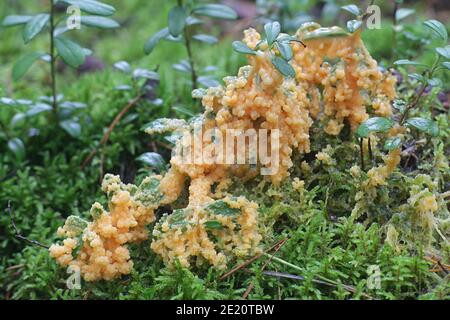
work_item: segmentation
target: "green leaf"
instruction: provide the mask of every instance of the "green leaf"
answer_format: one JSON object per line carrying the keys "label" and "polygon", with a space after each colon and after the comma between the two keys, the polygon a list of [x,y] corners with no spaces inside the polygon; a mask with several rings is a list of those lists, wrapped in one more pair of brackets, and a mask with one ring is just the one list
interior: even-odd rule
{"label": "green leaf", "polygon": [[401,8],[397,10],[396,13],[395,17],[396,21],[400,21],[415,13],[415,10],[413,9],[405,8]]}
{"label": "green leaf", "polygon": [[220,221],[216,220],[209,220],[211,221],[206,221],[204,224],[206,229],[211,229],[209,230],[215,229],[219,229],[223,228],[223,226]]}
{"label": "green leaf", "polygon": [[255,51],[250,48],[244,43],[240,41],[235,41],[232,43],[232,47],[236,52],[246,54],[256,55],[256,51]]}
{"label": "green leaf", "polygon": [[159,74],[156,72],[141,68],[138,68],[133,71],[133,78],[136,79],[142,79],[155,80],[159,80]]}
{"label": "green leaf", "polygon": [[426,26],[432,30],[435,34],[445,42],[447,42],[448,38],[448,35],[446,27],[439,21],[431,19],[424,22],[425,26]]}
{"label": "green leaf", "polygon": [[67,218],[64,227],[69,231],[74,233],[76,237],[77,236],[81,235],[88,226],[89,222],[77,216],[73,215],[72,215],[68,217]]}
{"label": "green leaf", "polygon": [[81,10],[87,13],[92,14],[103,16],[109,16],[113,15],[116,11],[114,7],[100,2],[99,1],[89,0],[62,0],[62,2],[64,2],[70,5],[78,6]]}
{"label": "green leaf", "polygon": [[356,135],[363,138],[368,137],[369,133],[374,132],[385,132],[392,128],[394,124],[393,120],[382,117],[375,117],[367,120],[361,124],[358,128],[356,132]]}
{"label": "green leaf", "polygon": [[286,61],[283,59],[279,57],[273,57],[272,59],[272,63],[279,72],[286,77],[296,78],[295,77],[296,74],[294,68]]}
{"label": "green leaf", "polygon": [[38,14],[30,19],[25,26],[23,33],[23,40],[27,43],[30,41],[42,31],[48,22],[50,18],[50,14]]}
{"label": "green leaf", "polygon": [[176,105],[178,106],[173,106],[172,109],[173,110],[182,114],[186,115],[190,117],[192,117],[196,115],[197,114],[190,109],[186,107],[181,105]]}
{"label": "green leaf", "polygon": [[11,106],[9,107],[24,106],[31,105],[33,102],[29,100],[26,100],[22,99],[16,100],[6,97],[0,97],[0,105]]}
{"label": "green leaf", "polygon": [[8,141],[8,147],[11,152],[13,152],[16,157],[21,160],[22,159],[24,159],[25,155],[25,148],[24,144],[21,139],[17,138],[13,138]]}
{"label": "green leaf", "polygon": [[436,48],[436,52],[443,57],[449,60],[450,60],[450,45],[445,46],[447,47],[442,47]]}
{"label": "green leaf", "polygon": [[77,68],[85,62],[85,56],[86,54],[82,47],[76,43],[66,38],[60,37],[55,37],[55,46],[57,51],[59,55],[64,61],[66,63],[73,68]]}
{"label": "green leaf", "polygon": [[216,87],[220,85],[220,84],[214,76],[201,76],[197,79],[199,83],[200,84],[207,88],[212,87]]}
{"label": "green leaf", "polygon": [[76,247],[72,250],[71,254],[74,260],[75,259],[76,259],[78,255],[84,244],[83,237],[82,235],[79,235],[76,240],[77,242],[77,243]]}
{"label": "green leaf", "polygon": [[344,29],[334,26],[336,27],[325,28],[321,28],[315,29],[306,33],[303,38],[302,40],[317,39],[321,38],[336,37],[342,37],[350,35]]}
{"label": "green leaf", "polygon": [[110,29],[117,28],[121,25],[119,23],[112,19],[100,16],[81,16],[80,20],[81,24],[92,27],[95,27],[105,29]]}
{"label": "green leaf", "polygon": [[215,214],[220,215],[228,216],[235,215],[239,213],[240,213],[240,209],[230,207],[229,204],[222,200],[217,200],[212,203],[207,205],[205,208]]}
{"label": "green leaf", "polygon": [[409,77],[418,81],[422,83],[423,83],[427,80],[426,79],[423,75],[416,73],[410,73],[412,74],[408,74],[408,78]]}
{"label": "green leaf", "polygon": [[144,50],[145,54],[147,54],[147,55],[151,53],[156,45],[160,42],[160,40],[170,35],[169,30],[168,28],[163,28],[157,32],[151,37],[148,39],[145,45]]}
{"label": "green leaf", "polygon": [[192,70],[191,67],[190,63],[186,60],[181,60],[180,62],[172,65],[173,68],[178,71],[186,73],[191,73]]}
{"label": "green leaf", "polygon": [[441,87],[443,86],[442,81],[438,78],[433,78],[428,80],[428,84],[433,87]]}
{"label": "green leaf", "polygon": [[198,35],[194,35],[193,38],[194,39],[198,41],[210,44],[214,44],[218,42],[218,39],[215,37],[211,35],[203,34],[196,34]]}
{"label": "green leaf", "polygon": [[360,20],[351,20],[347,22],[347,28],[349,31],[349,32],[353,33],[359,29],[362,25],[362,21]]}
{"label": "green leaf", "polygon": [[187,26],[202,24],[203,22],[203,21],[197,18],[192,16],[188,16],[186,19],[186,25],[189,25]]}
{"label": "green leaf", "polygon": [[436,137],[439,133],[439,129],[436,123],[428,119],[423,118],[419,117],[413,117],[415,118],[410,118],[405,121],[408,125],[413,127],[434,137]]}
{"label": "green leaf", "polygon": [[32,117],[39,114],[43,112],[48,112],[52,110],[52,108],[49,104],[43,103],[37,103],[31,107],[26,113],[26,114],[28,117]]}
{"label": "green leaf", "polygon": [[120,61],[114,64],[114,68],[127,74],[130,74],[131,72],[131,68],[130,64],[126,61]]}
{"label": "green leaf", "polygon": [[288,42],[277,42],[276,45],[279,51],[281,56],[284,60],[289,61],[291,60],[293,56],[293,52],[291,47]]}
{"label": "green leaf", "polygon": [[392,64],[397,65],[410,65],[421,66],[425,66],[424,64],[413,61],[406,59],[401,59],[396,61]]}
{"label": "green leaf", "polygon": [[281,29],[281,26],[279,22],[275,21],[274,22],[270,22],[265,24],[264,27],[265,32],[268,45],[271,46],[276,39],[280,33]]}
{"label": "green leaf", "polygon": [[142,202],[146,206],[154,206],[159,207],[159,203],[164,197],[160,190],[160,180],[153,176],[150,176],[145,178],[139,186],[134,195],[136,200]]}
{"label": "green leaf", "polygon": [[65,121],[61,121],[60,124],[61,128],[65,130],[69,135],[75,138],[78,138],[81,134],[81,126],[78,122],[71,120],[67,120]]}
{"label": "green leaf", "polygon": [[2,23],[2,26],[5,27],[10,27],[28,23],[32,18],[32,16],[24,15],[12,15],[5,17],[5,18]]}
{"label": "green leaf", "polygon": [[348,5],[341,7],[341,9],[350,13],[356,16],[359,16],[361,13],[359,8],[355,4],[352,4]]}
{"label": "green leaf", "polygon": [[399,148],[399,147],[401,144],[401,138],[399,137],[393,137],[388,139],[387,139],[384,145],[384,149],[388,151],[390,151]]}
{"label": "green leaf", "polygon": [[175,37],[180,36],[183,31],[186,23],[187,13],[185,8],[181,6],[175,6],[169,11],[168,18],[168,26],[170,34]]}
{"label": "green leaf", "polygon": [[65,109],[70,110],[74,110],[83,109],[87,107],[87,105],[83,103],[79,102],[69,101],[64,101],[58,104],[59,107]]}
{"label": "green leaf", "polygon": [[450,70],[450,62],[443,62],[442,65],[443,67],[449,70]]}
{"label": "green leaf", "polygon": [[182,129],[183,128],[187,125],[185,120],[177,119],[160,118],[153,121],[149,123],[144,126],[144,129],[147,134],[158,134],[175,131],[178,129]]}
{"label": "green leaf", "polygon": [[19,59],[14,65],[12,71],[12,76],[14,81],[17,81],[25,75],[25,74],[33,64],[36,61],[44,55],[46,55],[44,53],[34,52],[32,53],[27,54]]}
{"label": "green leaf", "polygon": [[399,111],[401,113],[403,113],[405,111],[406,107],[406,101],[399,99],[397,99],[393,101],[393,107]]}
{"label": "green leaf", "polygon": [[164,171],[166,164],[164,160],[160,154],[153,152],[148,152],[141,155],[137,158],[135,159],[137,160],[144,163],[146,165],[150,167],[152,167],[158,170],[159,172]]}
{"label": "green leaf", "polygon": [[238,18],[238,16],[236,12],[231,8],[225,5],[217,4],[205,4],[207,5],[202,5],[194,8],[192,11],[195,14],[203,16],[207,16],[215,18],[230,20],[234,20]]}

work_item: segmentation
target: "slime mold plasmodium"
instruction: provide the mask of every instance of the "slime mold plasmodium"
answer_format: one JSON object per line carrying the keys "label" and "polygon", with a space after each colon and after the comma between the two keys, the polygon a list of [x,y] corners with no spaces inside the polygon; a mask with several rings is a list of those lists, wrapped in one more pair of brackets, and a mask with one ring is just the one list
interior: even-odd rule
{"label": "slime mold plasmodium", "polygon": [[[67,238],[59,245],[52,245],[50,252],[60,265],[79,268],[85,280],[111,279],[130,272],[132,265],[126,244],[147,239],[146,226],[155,221],[155,210],[163,205],[171,205],[181,197],[184,190],[188,189],[189,197],[187,207],[174,209],[171,214],[164,214],[153,227],[151,248],[170,266],[176,261],[186,267],[207,264],[223,269],[234,258],[242,258],[260,252],[261,237],[258,226],[258,204],[243,197],[228,197],[226,191],[233,176],[245,181],[254,178],[263,169],[277,168],[267,178],[274,184],[280,184],[290,173],[293,152],[305,154],[310,152],[310,129],[314,121],[324,122],[325,133],[338,135],[347,120],[353,130],[372,113],[386,116],[391,114],[390,101],[395,97],[395,79],[388,73],[380,70],[365,48],[359,33],[349,34],[336,27],[326,29],[314,24],[306,24],[297,31],[296,38],[306,44],[306,48],[299,42],[290,42],[293,52],[292,65],[296,72],[296,78],[286,78],[272,65],[271,58],[278,50],[269,48],[255,29],[245,30],[244,43],[255,51],[255,55],[248,55],[249,65],[241,68],[237,75],[224,78],[225,86],[193,91],[193,97],[201,98],[205,112],[189,122],[182,120],[158,119],[145,130],[150,134],[184,130],[184,135],[180,135],[174,148],[168,172],[161,176],[148,177],[138,186],[122,184],[117,176],[105,176],[103,187],[109,198],[109,213],[97,202],[92,208],[93,221],[76,224],[76,229],[70,217],[58,234]],[[213,137],[198,139],[196,129],[219,132],[224,146],[229,138],[226,133],[230,129],[240,132],[264,130],[271,136],[278,132],[278,144],[269,139],[266,146],[277,157],[268,162],[257,161],[255,165],[199,161],[185,162],[183,151],[196,149],[191,145],[199,140],[203,150],[211,149],[213,158],[218,156],[211,147],[217,143]],[[388,175],[397,161],[397,154],[385,164],[390,168],[379,170]],[[237,152],[235,148],[220,150],[233,154]],[[317,156],[322,161],[329,161],[324,153]],[[299,189],[304,188],[300,180],[295,182]],[[302,162],[302,168],[309,165]]]}

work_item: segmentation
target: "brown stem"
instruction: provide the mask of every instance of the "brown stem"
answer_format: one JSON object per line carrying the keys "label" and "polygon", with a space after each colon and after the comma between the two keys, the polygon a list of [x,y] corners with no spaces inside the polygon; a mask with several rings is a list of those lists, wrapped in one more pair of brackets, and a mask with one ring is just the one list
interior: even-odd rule
{"label": "brown stem", "polygon": [[360,151],[360,155],[361,167],[362,171],[365,171],[364,158],[363,142],[363,138],[361,138],[359,139]]}
{"label": "brown stem", "polygon": [[287,241],[287,238],[286,238],[279,241],[271,247],[265,250],[264,252],[257,255],[249,259],[240,265],[237,266],[232,269],[228,272],[223,275],[218,279],[222,281],[227,278],[239,270],[243,268],[252,263],[264,255],[264,254],[273,250]]}
{"label": "brown stem", "polygon": [[49,246],[47,246],[35,240],[32,240],[27,238],[21,234],[16,225],[13,217],[11,205],[11,201],[8,201],[8,207],[7,209],[9,213],[11,220],[12,225],[16,234],[15,233],[15,237],[30,244],[38,246],[42,248],[49,249]]}
{"label": "brown stem", "polygon": [[410,110],[416,107],[424,93],[426,89],[427,85],[425,84],[423,84],[419,93],[416,97],[414,101],[406,108],[399,122],[400,125],[404,125],[403,124],[406,119],[408,115]]}
{"label": "brown stem", "polygon": [[368,138],[368,149],[369,157],[371,161],[372,163],[373,161],[373,154],[371,144],[371,140],[369,136]]}
{"label": "brown stem", "polygon": [[120,121],[127,112],[142,99],[143,95],[139,95],[132,100],[125,106],[122,109],[116,116],[109,126],[107,130],[104,134],[100,142],[98,147],[95,149],[86,157],[81,166],[81,169],[85,169],[84,168],[92,159],[98,151],[99,148],[103,146],[107,143],[112,132],[115,127]]}
{"label": "brown stem", "polygon": [[[278,244],[274,250],[273,254],[267,259],[261,269],[261,271],[264,271],[267,266],[272,260],[275,255],[282,247],[287,241],[289,239],[285,238],[282,242]],[[244,300],[247,299],[247,298],[254,286],[253,282],[250,284],[245,292],[242,297]]]}
{"label": "brown stem", "polygon": [[186,28],[184,30],[184,36],[185,44],[191,69],[191,74],[192,90],[195,90],[197,87],[197,74],[195,68],[195,63],[193,57],[189,35]]}

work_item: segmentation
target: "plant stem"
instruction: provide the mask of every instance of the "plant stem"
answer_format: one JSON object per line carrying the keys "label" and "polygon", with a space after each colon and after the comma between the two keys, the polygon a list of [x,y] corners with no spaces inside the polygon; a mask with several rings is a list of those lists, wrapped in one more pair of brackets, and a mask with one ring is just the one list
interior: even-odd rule
{"label": "plant stem", "polygon": [[[355,294],[356,290],[354,287],[344,284],[338,282],[327,278],[322,276],[316,273],[316,277],[323,281],[335,286],[341,286],[346,290]],[[301,272],[304,272],[305,270],[297,266],[277,257],[272,255],[270,255],[267,253],[262,254],[267,257],[270,257],[271,259],[294,269]],[[365,296],[369,298],[371,298],[370,296],[363,294]]]}
{"label": "plant stem", "polygon": [[42,248],[49,249],[49,246],[43,244],[35,240],[29,239],[21,234],[16,225],[15,222],[12,212],[11,201],[8,201],[7,211],[9,212],[10,217],[12,226],[15,232],[15,237],[20,240],[24,241],[30,244],[38,246]]}
{"label": "plant stem", "polygon": [[405,120],[406,120],[410,110],[414,109],[418,104],[423,96],[428,85],[428,80],[431,79],[438,66],[439,61],[440,59],[439,55],[437,55],[435,60],[431,69],[426,72],[427,76],[424,83],[422,85],[420,90],[418,94],[411,104],[409,104],[407,108],[405,110],[399,122],[400,125],[403,125]]}
{"label": "plant stem", "polygon": [[50,55],[51,77],[52,99],[52,108],[55,120],[58,121],[58,104],[57,100],[56,79],[56,69],[54,37],[54,32],[55,26],[54,21],[55,11],[55,7],[52,0],[49,5],[51,6],[50,13]]}
{"label": "plant stem", "polygon": [[112,132],[116,126],[127,112],[139,102],[143,97],[143,96],[139,91],[139,94],[133,99],[126,104],[116,116],[113,120],[109,126],[107,130],[103,135],[98,147],[95,149],[86,157],[81,166],[81,170],[83,170],[85,166],[89,163],[98,151],[98,148],[99,148],[103,147],[107,143]]}
{"label": "plant stem", "polygon": [[191,69],[191,74],[192,90],[195,90],[197,87],[197,74],[195,68],[195,63],[193,57],[189,35],[187,31],[187,28],[185,28],[184,31],[184,36],[185,44]]}
{"label": "plant stem", "polygon": [[362,171],[365,171],[364,158],[363,142],[363,138],[361,138],[359,139],[360,151],[360,155],[361,167]]}

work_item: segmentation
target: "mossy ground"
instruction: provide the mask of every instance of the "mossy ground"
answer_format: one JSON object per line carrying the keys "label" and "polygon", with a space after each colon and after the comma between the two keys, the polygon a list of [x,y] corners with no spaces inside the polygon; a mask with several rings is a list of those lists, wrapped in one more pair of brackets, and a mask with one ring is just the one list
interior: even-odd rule
{"label": "mossy ground", "polygon": [[[218,280],[222,273],[211,269],[168,269],[150,249],[150,241],[131,247],[135,268],[132,274],[115,281],[82,284],[82,290],[67,290],[65,280],[69,275],[50,258],[46,250],[28,245],[14,238],[9,215],[4,210],[0,216],[0,295],[8,299],[240,299],[250,284],[254,286],[249,299],[347,299],[351,298],[424,299],[450,298],[450,278],[442,270],[430,271],[434,265],[427,257],[428,253],[421,243],[396,251],[385,243],[387,222],[407,200],[414,176],[426,173],[439,180],[438,192],[449,190],[449,169],[437,171],[434,164],[438,153],[448,161],[450,129],[448,123],[448,110],[437,99],[438,91],[448,90],[448,75],[440,74],[445,88],[432,91],[423,101],[419,114],[427,117],[436,116],[441,134],[432,140],[415,132],[408,135],[408,142],[426,141],[414,147],[419,160],[403,160],[399,168],[380,189],[369,213],[356,221],[349,219],[358,185],[349,172],[350,167],[359,162],[354,136],[344,134],[337,138],[325,138],[319,125],[312,129],[312,153],[306,156],[297,158],[291,176],[278,188],[259,179],[243,184],[236,183],[231,190],[236,195],[244,195],[260,204],[261,228],[265,235],[264,246],[269,247],[278,240],[289,238],[276,256],[302,269],[294,269],[277,261],[270,262],[264,270],[302,276],[303,280],[283,278],[264,274],[261,269],[267,258],[262,258],[225,280]],[[3,209],[11,201],[18,228],[27,237],[49,244],[55,240],[55,232],[67,216],[75,214],[85,217],[93,201],[106,201],[100,190],[99,157],[81,171],[80,164],[96,145],[106,127],[130,98],[129,94],[113,90],[114,86],[127,82],[123,75],[112,70],[111,64],[119,60],[128,60],[135,67],[158,68],[161,78],[157,94],[165,101],[161,107],[142,101],[115,129],[105,150],[103,171],[119,174],[128,182],[141,179],[150,172],[134,159],[149,149],[150,138],[139,129],[145,124],[159,117],[183,117],[187,116],[173,109],[173,105],[182,105],[195,112],[201,111],[199,105],[191,101],[188,78],[172,70],[170,66],[186,56],[179,44],[164,43],[150,56],[143,56],[142,48],[147,38],[164,24],[169,5],[141,0],[130,0],[125,7],[114,1],[119,9],[117,17],[124,27],[112,32],[108,31],[80,33],[80,42],[94,49],[95,57],[101,57],[106,66],[106,70],[78,77],[68,69],[60,77],[59,88],[67,99],[84,102],[89,108],[79,116],[85,119],[80,138],[74,139],[48,123],[44,116],[8,128],[8,134],[21,137],[26,143],[26,159],[19,160],[7,150],[5,136],[0,134],[0,203]],[[21,98],[35,98],[50,93],[46,65],[36,65],[23,82],[12,84],[9,74],[12,63],[26,50],[17,29],[0,30],[2,41],[0,48],[0,94]],[[215,65],[218,78],[236,73],[238,66],[245,64],[244,57],[232,52],[229,37],[214,46],[195,44],[196,59],[201,66]],[[391,36],[389,25],[384,25],[383,29],[363,34],[375,59],[383,62],[391,54],[382,40]],[[315,160],[315,154],[329,144],[332,146],[337,165],[326,167]],[[381,273],[381,289],[367,289],[368,267],[377,265]],[[0,3],[0,13],[36,12],[38,4],[10,9],[5,1]],[[449,250],[441,241],[433,240],[432,244],[448,264]],[[415,84],[405,80],[399,87],[403,96],[414,93]],[[6,125],[17,110],[1,108],[0,121]],[[292,179],[296,177],[305,180],[305,189],[302,193],[292,188]],[[322,276],[339,284],[331,286],[315,283]],[[381,163],[382,150],[380,145],[375,150],[375,165]],[[306,174],[299,165],[304,160],[310,163],[312,172]],[[30,44],[36,48],[46,45],[45,38]],[[29,136],[31,128],[39,128],[39,136]],[[161,146],[159,152],[168,157],[170,153]],[[426,51],[422,60],[431,60]],[[355,292],[349,292],[344,285],[351,286]],[[419,49],[406,47],[404,51]]]}

